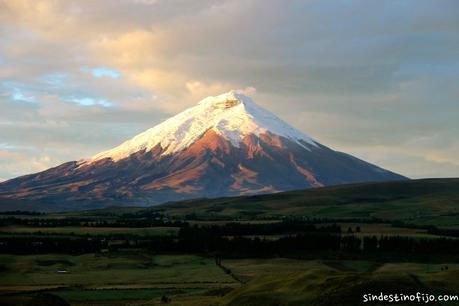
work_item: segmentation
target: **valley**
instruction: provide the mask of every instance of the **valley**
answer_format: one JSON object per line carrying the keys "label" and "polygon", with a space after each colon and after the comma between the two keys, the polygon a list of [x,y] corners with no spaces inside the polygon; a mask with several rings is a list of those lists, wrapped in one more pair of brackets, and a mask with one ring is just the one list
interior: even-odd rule
{"label": "valley", "polygon": [[86,211],[54,213],[11,211],[0,214],[0,299],[4,305],[43,305],[52,298],[73,305],[261,305],[338,305],[359,305],[363,294],[385,292],[410,294],[421,290],[431,294],[456,294],[459,287],[459,222],[457,218],[459,182],[456,178],[385,183],[350,185],[257,196],[194,200],[166,204],[149,208],[116,207]]}

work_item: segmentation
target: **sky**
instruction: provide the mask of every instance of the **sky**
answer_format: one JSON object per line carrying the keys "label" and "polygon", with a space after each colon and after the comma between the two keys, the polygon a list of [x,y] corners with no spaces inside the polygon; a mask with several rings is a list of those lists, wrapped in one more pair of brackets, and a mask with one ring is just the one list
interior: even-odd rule
{"label": "sky", "polygon": [[236,89],[243,90],[259,104],[323,144],[412,178],[435,177],[459,177],[459,1],[435,0],[363,1],[343,0],[326,1],[242,0],[221,1],[199,0],[123,0],[107,1],[85,0],[0,0],[0,181],[43,170],[67,161],[85,158],[112,147],[198,102],[205,97]]}

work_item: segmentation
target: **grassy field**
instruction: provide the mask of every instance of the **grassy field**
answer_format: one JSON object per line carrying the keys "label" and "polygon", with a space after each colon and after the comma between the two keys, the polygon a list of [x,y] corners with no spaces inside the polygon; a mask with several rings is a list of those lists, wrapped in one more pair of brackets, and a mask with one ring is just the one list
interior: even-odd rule
{"label": "grassy field", "polygon": [[[331,305],[347,305],[351,306],[362,305],[363,295],[369,293],[378,294],[382,292],[390,294],[399,293],[412,294],[421,290],[426,293],[433,294],[456,294],[459,287],[459,271],[455,270],[431,273],[413,273],[404,271],[401,267],[396,273],[382,272],[348,272],[332,270],[318,266],[309,270],[280,275],[262,275],[230,293],[222,299],[222,305],[319,305],[324,306]],[[448,305],[458,305],[459,303],[448,303]],[[377,305],[387,305],[378,303]]]}
{"label": "grassy field", "polygon": [[[398,256],[384,257],[401,251],[399,246],[387,253],[366,254],[339,252],[304,253],[296,257],[290,253],[283,253],[286,258],[277,258],[278,253],[270,253],[272,258],[242,258],[225,254],[218,266],[213,251],[202,248],[200,255],[192,254],[172,255],[169,250],[158,256],[157,248],[138,249],[138,245],[114,247],[109,243],[85,255],[48,254],[36,255],[16,255],[0,254],[0,305],[25,305],[38,294],[47,293],[64,299],[72,305],[162,305],[161,299],[166,296],[171,305],[189,306],[258,305],[361,305],[362,295],[369,293],[410,293],[418,291],[431,294],[459,294],[459,260],[447,250],[437,256],[416,257],[417,253],[404,253]],[[43,218],[55,219],[70,218],[93,222],[106,221],[114,227],[60,226],[40,227],[40,222],[6,223],[0,229],[0,236],[13,240],[30,236],[33,242],[48,239],[54,244],[58,240],[76,239],[92,241],[96,238],[105,241],[119,241],[118,234],[129,236],[126,240],[162,243],[166,238],[175,243],[178,227],[167,226],[187,223],[194,225],[221,225],[229,222],[252,223],[265,223],[280,222],[292,215],[301,220],[328,219],[314,221],[317,228],[337,223],[341,227],[343,235],[369,236],[402,236],[419,242],[426,238],[439,238],[425,228],[402,227],[411,224],[419,226],[433,225],[439,228],[459,229],[459,179],[443,179],[342,186],[259,196],[186,201],[149,208],[113,208],[81,212],[56,213],[38,216],[17,216],[24,219]],[[158,220],[158,212],[165,221],[156,227],[130,228],[124,224],[138,225],[137,220]],[[290,234],[284,231],[252,236],[274,239]],[[119,221],[127,222],[118,227],[112,225]],[[429,305],[459,305],[459,303],[435,304]]]}
{"label": "grassy field", "polygon": [[[0,301],[13,303],[33,295],[40,289],[61,297],[75,305],[161,305],[161,296],[167,296],[171,301],[170,305],[360,305],[356,302],[365,293],[377,293],[382,290],[391,293],[408,293],[421,290],[427,293],[442,294],[459,293],[459,264],[446,263],[440,264],[405,263],[378,263],[367,261],[337,260],[299,260],[282,258],[262,259],[224,259],[221,264],[230,270],[230,274],[225,273],[212,259],[188,255],[181,256],[173,255],[149,256],[120,255],[111,257],[96,256],[93,254],[80,256],[56,255],[24,256],[0,256],[2,271],[0,278]],[[59,274],[55,271],[67,269],[67,274]],[[448,271],[443,271],[443,266],[448,266]]]}
{"label": "grassy field", "polygon": [[[152,213],[158,213],[175,218],[182,219],[186,217],[191,222],[212,223],[216,224],[231,221],[246,222],[268,222],[278,220],[289,216],[322,219],[326,218],[346,220],[353,219],[378,219],[390,221],[399,220],[416,225],[424,226],[433,225],[437,227],[459,229],[459,177],[449,179],[427,179],[406,181],[335,186],[263,195],[210,199],[199,199],[165,204],[149,208],[133,207],[115,207],[86,211],[55,213],[47,214],[45,218],[96,218],[100,220],[109,220],[125,214]],[[34,218],[29,215],[20,218]]]}
{"label": "grassy field", "polygon": [[[159,300],[163,295],[177,297],[202,294],[225,288],[232,288],[240,284],[216,265],[213,259],[190,255],[168,255],[150,256],[135,254],[119,254],[115,256],[97,256],[93,254],[87,254],[78,256],[60,255],[17,256],[7,255],[0,255],[0,263],[2,271],[0,275],[0,306],[2,300],[12,303],[6,305],[16,305],[21,298],[33,296],[37,292],[47,292],[61,297],[75,305],[91,303],[103,305],[125,305],[126,302]],[[67,271],[61,274],[57,271]]]}
{"label": "grassy field", "polygon": [[147,237],[148,236],[176,235],[179,229],[175,227],[158,227],[138,228],[116,227],[83,227],[85,226],[78,227],[74,226],[62,227],[34,227],[13,225],[15,226],[0,227],[0,233],[6,234],[7,233],[49,233],[70,234],[85,235],[83,234],[98,235],[124,234],[128,234]]}
{"label": "grassy field", "polygon": [[425,225],[432,225],[455,228],[459,226],[459,179],[428,179],[397,182],[350,185],[346,185],[258,196],[193,200],[167,204],[152,208],[151,210],[174,216],[195,215],[204,219],[235,218],[243,219],[252,218],[275,218],[281,216],[304,216],[310,218],[377,218],[389,220],[404,220],[414,224]]}
{"label": "grassy field", "polygon": [[[0,227],[0,235],[23,234],[35,234],[33,235],[45,234],[88,235],[111,235],[122,234],[133,235],[142,237],[163,236],[173,236],[177,235],[179,228],[175,227],[158,227],[138,228],[116,227],[79,227],[73,226],[63,227],[36,227],[17,225]],[[427,233],[427,229],[405,228],[397,227],[387,223],[362,223],[350,222],[346,223],[338,222],[337,224],[341,226],[344,236],[350,227],[352,231],[352,235],[362,236],[369,235],[395,235],[411,237],[427,237],[434,238],[439,236]],[[205,225],[224,224],[229,221],[194,221],[189,224]],[[273,235],[269,236],[263,235],[253,235],[247,237],[256,237],[268,239],[276,239],[284,235]],[[253,224],[266,223],[263,221],[247,221],[242,223],[249,223]],[[320,223],[316,225],[319,227],[330,225],[332,223]],[[275,221],[267,221],[267,223],[271,223]],[[359,227],[359,232],[356,231]]]}
{"label": "grassy field", "polygon": [[115,207],[86,211],[69,212],[48,214],[46,218],[66,218],[71,217],[84,218],[95,217],[101,220],[108,219],[125,214],[132,214],[146,212],[156,212],[178,218],[189,216],[202,220],[207,220],[215,222],[219,220],[244,220],[277,219],[288,216],[315,218],[346,219],[369,219],[374,218],[386,220],[402,220],[409,223],[419,225],[433,225],[446,228],[459,228],[459,177],[448,179],[427,179],[392,182],[335,186],[263,195],[210,199],[199,199],[165,204],[149,208],[133,207]]}
{"label": "grassy field", "polygon": [[[405,228],[394,226],[388,223],[364,223],[348,222],[344,223],[342,222],[338,222],[334,224],[340,225],[343,235],[352,235],[361,237],[364,236],[390,236],[394,235],[399,236],[417,238],[438,238],[443,236],[427,233],[427,229],[411,228]],[[277,239],[280,237],[284,237],[289,235],[249,235],[251,236],[244,236],[253,238],[256,237],[263,239]],[[319,223],[315,225],[320,228],[320,227],[327,226],[331,225],[333,223]],[[349,228],[351,229],[351,232],[348,232]]]}
{"label": "grassy field", "polygon": [[[15,256],[0,255],[0,263],[3,267],[3,271],[0,277],[0,285],[3,290],[14,290],[14,286],[37,286],[42,287],[59,285],[64,286],[78,286],[88,288],[105,288],[128,285],[135,288],[149,287],[156,285],[163,285],[193,283],[205,283],[209,284],[220,283],[234,283],[233,279],[216,266],[212,259],[189,255],[166,255],[150,256],[138,254],[111,256],[97,256],[92,253],[78,256],[60,255]],[[58,273],[59,270],[64,270],[68,273]]]}

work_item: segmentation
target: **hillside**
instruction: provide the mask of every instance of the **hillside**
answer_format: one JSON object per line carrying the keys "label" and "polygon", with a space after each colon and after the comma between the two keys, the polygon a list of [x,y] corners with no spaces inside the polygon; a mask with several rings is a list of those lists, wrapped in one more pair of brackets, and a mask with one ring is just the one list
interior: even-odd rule
{"label": "hillside", "polygon": [[[436,294],[454,294],[457,287],[458,270],[438,273],[421,273],[417,275],[405,272],[394,272],[390,273],[372,272],[363,273],[349,272],[341,272],[329,270],[313,269],[307,271],[285,275],[265,276],[255,279],[244,286],[235,290],[226,296],[224,305],[243,305],[250,306],[263,305],[268,306],[273,305],[318,305],[322,306],[331,305],[362,305],[364,294],[368,300],[370,293],[376,295],[381,292],[395,294],[415,294],[422,288]],[[373,302],[368,304],[389,305],[392,303]]]}
{"label": "hillside", "polygon": [[188,215],[192,214],[203,219],[228,218],[265,218],[283,216],[303,216],[311,218],[371,218],[416,220],[417,223],[427,223],[440,221],[446,225],[459,223],[457,219],[459,212],[459,178],[449,179],[427,179],[392,182],[346,185],[318,188],[264,195],[211,199],[203,199],[164,204],[150,209],[172,215]]}
{"label": "hillside", "polygon": [[[312,218],[349,219],[366,219],[401,220],[420,225],[431,225],[455,228],[459,228],[459,178],[449,178],[447,179],[427,179],[392,182],[343,185],[262,195],[219,198],[213,199],[199,199],[168,203],[150,208],[134,207],[121,207],[118,202],[107,208],[94,210],[67,212],[56,215],[75,216],[113,216],[131,213],[152,213],[156,212],[178,218],[182,218],[202,220],[234,220],[277,219],[289,216]],[[12,210],[16,207],[32,210],[37,207],[32,201],[29,206],[19,201],[10,206],[3,204],[1,210]]]}

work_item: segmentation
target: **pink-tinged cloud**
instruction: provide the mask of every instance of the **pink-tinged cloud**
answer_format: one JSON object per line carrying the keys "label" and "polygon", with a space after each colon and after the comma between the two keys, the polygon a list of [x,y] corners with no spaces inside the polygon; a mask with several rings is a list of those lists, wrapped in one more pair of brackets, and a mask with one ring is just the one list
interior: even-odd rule
{"label": "pink-tinged cloud", "polygon": [[[112,146],[154,125],[205,97],[237,88],[246,88],[269,109],[304,132],[335,148],[346,151],[411,177],[434,176],[459,176],[458,162],[459,150],[459,107],[457,87],[459,80],[459,3],[455,1],[425,1],[421,0],[368,2],[364,1],[250,1],[124,0],[111,2],[92,0],[0,0],[0,142],[15,145],[17,153],[24,157],[24,162],[11,164],[6,157],[0,159],[0,177],[7,178],[35,171],[39,168],[85,157]],[[43,155],[49,156],[49,162],[39,162]]]}

